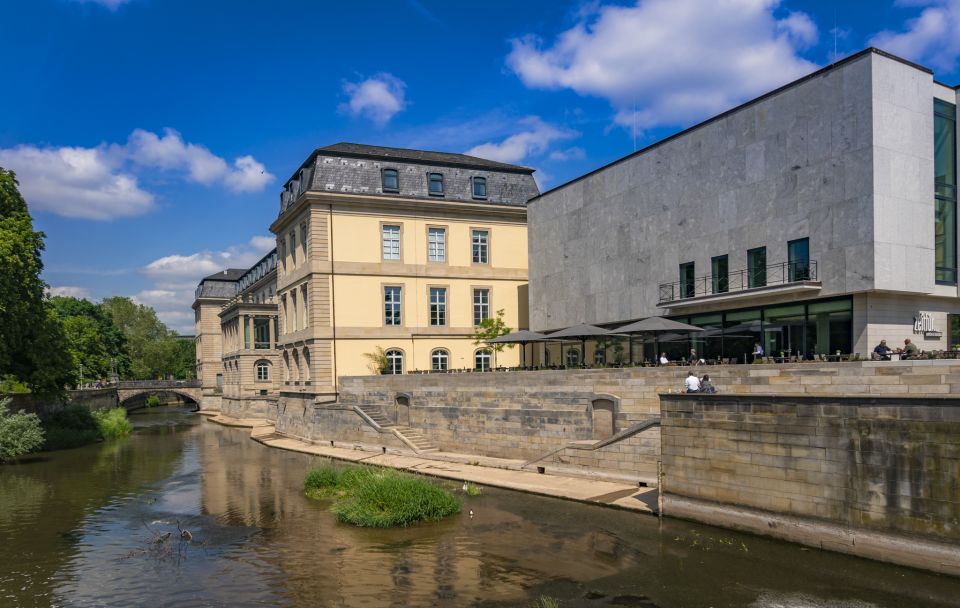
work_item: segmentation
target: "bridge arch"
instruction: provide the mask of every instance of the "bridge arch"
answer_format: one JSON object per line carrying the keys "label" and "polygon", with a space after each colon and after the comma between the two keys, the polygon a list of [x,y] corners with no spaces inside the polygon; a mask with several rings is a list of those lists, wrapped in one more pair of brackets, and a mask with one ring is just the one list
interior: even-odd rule
{"label": "bridge arch", "polygon": [[134,400],[138,397],[152,394],[165,393],[173,393],[193,402],[195,409],[199,411],[202,397],[200,381],[140,381],[136,382],[121,382],[117,387],[118,404],[129,411],[145,407]]}

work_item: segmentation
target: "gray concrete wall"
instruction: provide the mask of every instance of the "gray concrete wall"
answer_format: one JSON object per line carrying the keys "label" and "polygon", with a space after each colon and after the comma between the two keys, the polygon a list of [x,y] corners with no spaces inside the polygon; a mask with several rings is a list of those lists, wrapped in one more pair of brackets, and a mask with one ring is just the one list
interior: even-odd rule
{"label": "gray concrete wall", "polygon": [[[825,296],[879,289],[933,293],[932,76],[924,71],[882,55],[868,53],[719,118],[532,201],[528,206],[530,273],[531,328],[545,330],[587,323],[613,322],[675,312],[657,307],[659,283],[679,281],[679,264],[694,261],[697,277],[711,274],[711,257],[728,254],[730,273],[746,268],[746,250],[766,245],[768,265],[787,261],[787,241],[809,237],[811,259],[817,261],[822,290],[801,297]],[[714,309],[743,307],[753,302],[742,297],[714,305]]]}
{"label": "gray concrete wall", "polygon": [[662,469],[661,489],[664,514],[731,526],[870,557],[960,574],[960,457],[960,398],[844,397],[823,398],[780,395],[663,395],[661,419]]}

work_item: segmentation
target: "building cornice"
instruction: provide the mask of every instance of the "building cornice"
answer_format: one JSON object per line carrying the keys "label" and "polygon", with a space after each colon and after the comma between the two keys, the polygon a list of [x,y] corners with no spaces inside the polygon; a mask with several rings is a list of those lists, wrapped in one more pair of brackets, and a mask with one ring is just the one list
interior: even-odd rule
{"label": "building cornice", "polygon": [[526,223],[527,211],[526,206],[518,205],[501,205],[489,203],[477,203],[465,201],[440,199],[421,199],[417,198],[335,192],[307,191],[300,195],[296,202],[285,210],[283,214],[274,221],[269,228],[274,234],[278,234],[286,229],[296,215],[312,203],[335,206],[339,208],[370,212],[380,215],[389,215],[398,211],[414,212],[420,214],[441,214],[458,215],[468,218],[500,219],[519,223]]}

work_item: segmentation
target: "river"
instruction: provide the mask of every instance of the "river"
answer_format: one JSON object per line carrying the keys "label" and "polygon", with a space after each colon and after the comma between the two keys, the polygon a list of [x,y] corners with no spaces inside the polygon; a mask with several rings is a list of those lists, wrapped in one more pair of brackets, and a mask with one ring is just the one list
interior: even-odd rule
{"label": "river", "polygon": [[[0,607],[64,606],[528,606],[541,595],[557,598],[565,606],[720,607],[725,606],[788,607],[960,606],[960,580],[684,522],[490,488],[477,497],[463,496],[464,514],[439,523],[388,531],[358,529],[337,523],[325,503],[307,500],[301,491],[304,474],[323,459],[268,448],[248,439],[248,431],[221,427],[183,410],[163,407],[132,415],[137,431],[125,440],[39,455],[0,469]],[[188,530],[193,540],[181,540],[181,530]]]}

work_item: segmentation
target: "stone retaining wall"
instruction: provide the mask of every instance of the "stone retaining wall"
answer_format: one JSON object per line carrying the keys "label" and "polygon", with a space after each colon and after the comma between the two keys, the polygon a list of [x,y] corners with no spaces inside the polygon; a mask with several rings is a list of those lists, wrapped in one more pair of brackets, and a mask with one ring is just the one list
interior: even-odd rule
{"label": "stone retaining wall", "polygon": [[661,486],[664,513],[781,537],[808,544],[960,575],[960,398],[830,397],[771,395],[662,395],[661,435],[663,476]]}

